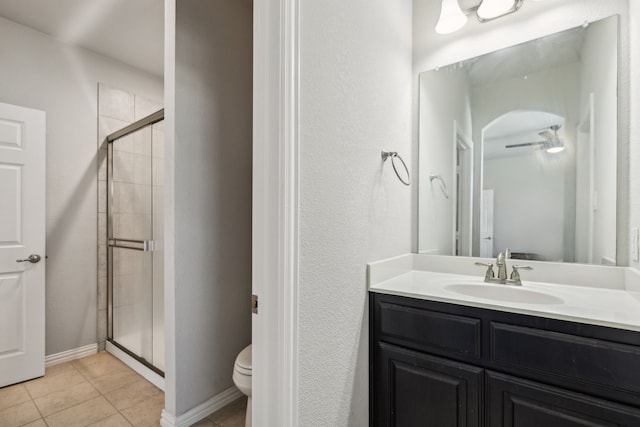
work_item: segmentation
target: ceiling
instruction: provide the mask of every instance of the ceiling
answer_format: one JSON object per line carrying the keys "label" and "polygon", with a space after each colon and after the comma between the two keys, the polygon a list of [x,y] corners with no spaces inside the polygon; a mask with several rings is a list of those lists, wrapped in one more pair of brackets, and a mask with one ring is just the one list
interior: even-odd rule
{"label": "ceiling", "polygon": [[80,46],[158,76],[163,76],[164,62],[164,0],[0,0],[0,16],[47,34],[65,43]]}

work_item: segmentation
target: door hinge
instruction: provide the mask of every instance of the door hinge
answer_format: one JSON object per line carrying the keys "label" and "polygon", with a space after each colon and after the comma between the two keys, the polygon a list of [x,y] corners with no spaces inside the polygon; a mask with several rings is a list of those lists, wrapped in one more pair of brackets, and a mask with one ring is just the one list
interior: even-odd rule
{"label": "door hinge", "polygon": [[258,296],[254,294],[251,297],[251,310],[253,314],[258,314]]}

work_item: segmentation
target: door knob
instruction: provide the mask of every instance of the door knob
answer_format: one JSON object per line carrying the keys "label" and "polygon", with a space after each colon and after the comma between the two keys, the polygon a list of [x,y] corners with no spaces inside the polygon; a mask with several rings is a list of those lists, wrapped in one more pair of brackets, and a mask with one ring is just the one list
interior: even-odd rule
{"label": "door knob", "polygon": [[15,261],[20,263],[23,262],[37,263],[41,260],[41,256],[36,254],[31,254],[27,259],[17,260]]}

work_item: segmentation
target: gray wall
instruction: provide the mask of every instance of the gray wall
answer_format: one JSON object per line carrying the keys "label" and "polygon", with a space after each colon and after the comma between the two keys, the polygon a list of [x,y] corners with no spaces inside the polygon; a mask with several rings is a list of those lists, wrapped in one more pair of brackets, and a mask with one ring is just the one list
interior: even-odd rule
{"label": "gray wall", "polygon": [[[167,237],[168,274],[166,278],[167,296],[175,295],[168,301],[167,326],[168,337],[167,378],[168,389],[166,407],[168,412],[179,415],[231,387],[234,360],[240,350],[251,342],[251,317],[249,305],[251,289],[252,53],[252,9],[250,4],[233,0],[192,0],[167,6],[168,17],[175,6],[175,80],[169,81],[172,71],[168,69],[166,137],[168,163],[165,172],[167,195],[166,227]],[[175,125],[168,123],[175,112]],[[169,38],[172,31],[167,24]]]}
{"label": "gray wall", "polygon": [[162,100],[162,79],[83,49],[71,47],[41,33],[0,17],[0,55],[2,62],[0,69],[0,101],[46,111],[46,137],[47,153],[46,168],[46,221],[47,243],[46,290],[46,355],[54,354],[96,342],[97,284],[97,143],[97,82],[103,82],[134,91],[155,100]]}

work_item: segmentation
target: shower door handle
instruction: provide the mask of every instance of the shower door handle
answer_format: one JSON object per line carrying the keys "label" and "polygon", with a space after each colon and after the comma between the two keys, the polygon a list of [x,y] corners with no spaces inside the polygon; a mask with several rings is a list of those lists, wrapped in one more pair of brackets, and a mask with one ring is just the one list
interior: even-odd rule
{"label": "shower door handle", "polygon": [[24,259],[20,260],[21,259],[16,260],[16,262],[21,263],[25,262],[29,262],[34,264],[39,262],[41,260],[41,256],[36,254],[32,254],[26,259]]}

